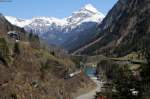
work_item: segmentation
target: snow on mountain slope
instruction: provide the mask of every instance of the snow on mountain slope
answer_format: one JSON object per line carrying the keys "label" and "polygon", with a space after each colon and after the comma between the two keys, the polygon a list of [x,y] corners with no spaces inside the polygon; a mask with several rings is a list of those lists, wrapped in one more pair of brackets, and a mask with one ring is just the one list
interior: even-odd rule
{"label": "snow on mountain slope", "polygon": [[62,26],[68,23],[64,20],[59,19],[51,17],[33,17],[35,18],[31,19],[31,23],[29,24],[34,23],[42,23],[48,25],[50,25],[54,23],[59,26]]}
{"label": "snow on mountain slope", "polygon": [[75,27],[83,23],[84,22],[99,22],[97,23],[101,22],[104,17],[105,16],[101,13],[95,8],[90,4],[88,4],[86,5],[78,11],[72,13],[72,16],[66,17],[68,18],[60,19],[59,19],[51,17],[35,17],[31,19],[25,19],[17,18],[10,16],[5,16],[7,20],[11,22],[12,24],[22,27],[28,26],[29,25],[33,27],[40,26],[50,26],[54,24],[57,26],[66,27],[70,26],[71,25],[76,25]]}
{"label": "snow on mountain slope", "polygon": [[103,17],[105,16],[101,13],[95,8],[94,8],[92,4],[88,4],[86,5],[82,8],[80,9],[85,9],[90,11],[94,13],[97,13],[101,15],[101,17]]}
{"label": "snow on mountain slope", "polygon": [[67,22],[64,20],[59,19],[51,17],[35,17],[31,19],[25,19],[17,18],[10,16],[5,16],[5,18],[13,24],[19,26],[20,27],[24,27],[31,24],[39,24],[39,22],[42,26],[42,24],[45,25],[52,25],[50,24],[54,23],[61,26],[65,25]]}
{"label": "snow on mountain slope", "polygon": [[10,16],[5,16],[6,19],[13,24],[19,26],[19,27],[23,27],[31,23],[31,20],[21,19],[22,18],[17,18]]}

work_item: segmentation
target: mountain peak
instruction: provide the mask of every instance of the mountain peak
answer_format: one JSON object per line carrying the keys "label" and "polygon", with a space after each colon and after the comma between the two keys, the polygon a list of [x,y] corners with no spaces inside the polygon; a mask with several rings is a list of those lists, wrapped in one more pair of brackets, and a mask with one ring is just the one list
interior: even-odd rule
{"label": "mountain peak", "polygon": [[99,11],[91,4],[87,4],[82,8],[80,9],[85,10],[87,10],[95,13],[99,13]]}

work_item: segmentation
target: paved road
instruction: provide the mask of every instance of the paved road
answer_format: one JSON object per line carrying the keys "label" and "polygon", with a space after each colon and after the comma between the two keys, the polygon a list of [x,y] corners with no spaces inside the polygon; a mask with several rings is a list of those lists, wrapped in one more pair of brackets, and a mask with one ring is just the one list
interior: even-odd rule
{"label": "paved road", "polygon": [[94,97],[97,91],[101,91],[102,84],[100,84],[102,83],[95,78],[97,77],[91,77],[92,80],[97,84],[97,88],[85,94],[79,96],[74,99],[94,99]]}

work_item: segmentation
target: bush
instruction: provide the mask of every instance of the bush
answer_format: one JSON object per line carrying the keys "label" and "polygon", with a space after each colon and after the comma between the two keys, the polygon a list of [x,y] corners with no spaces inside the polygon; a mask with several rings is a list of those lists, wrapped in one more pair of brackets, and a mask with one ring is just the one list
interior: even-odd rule
{"label": "bush", "polygon": [[14,53],[18,55],[20,54],[20,52],[19,43],[16,42],[14,46]]}
{"label": "bush", "polygon": [[15,94],[11,94],[11,98],[13,99],[17,99],[17,95]]}
{"label": "bush", "polygon": [[7,64],[7,60],[9,60],[9,50],[8,45],[5,39],[4,38],[0,38],[0,60],[5,64]]}
{"label": "bush", "polygon": [[53,51],[49,53],[52,55],[55,56],[55,52]]}

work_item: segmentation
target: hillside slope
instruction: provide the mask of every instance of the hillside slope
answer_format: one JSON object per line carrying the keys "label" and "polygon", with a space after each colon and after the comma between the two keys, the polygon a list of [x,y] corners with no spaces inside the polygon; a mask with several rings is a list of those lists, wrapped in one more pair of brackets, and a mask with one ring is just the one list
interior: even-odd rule
{"label": "hillside slope", "polygon": [[[68,57],[64,56],[59,56],[54,53],[56,52],[50,52],[45,49],[40,47],[39,44],[39,39],[35,36],[29,38],[25,35],[21,35],[23,39],[21,39],[18,41],[14,40],[14,38],[8,38],[7,36],[7,32],[10,31],[16,31],[20,34],[26,34],[24,30],[18,27],[12,25],[1,15],[0,19],[1,23],[0,32],[1,30],[0,43],[0,99],[54,99],[73,99],[72,94],[74,94],[80,89],[91,89],[95,86],[93,82],[86,76],[85,76],[83,72],[71,78],[66,79],[65,77],[69,74],[74,72],[78,70],[75,65]],[[7,28],[7,26],[9,27],[11,28]]]}
{"label": "hillside slope", "polygon": [[85,46],[75,51],[73,54],[92,54],[90,55],[97,54],[101,54],[115,56],[123,56],[133,51],[138,51],[140,47],[141,43],[141,39],[148,33],[150,32],[150,11],[150,1],[148,0],[119,0],[115,5],[109,12],[102,22],[99,27],[100,32],[98,37],[96,39]]}

